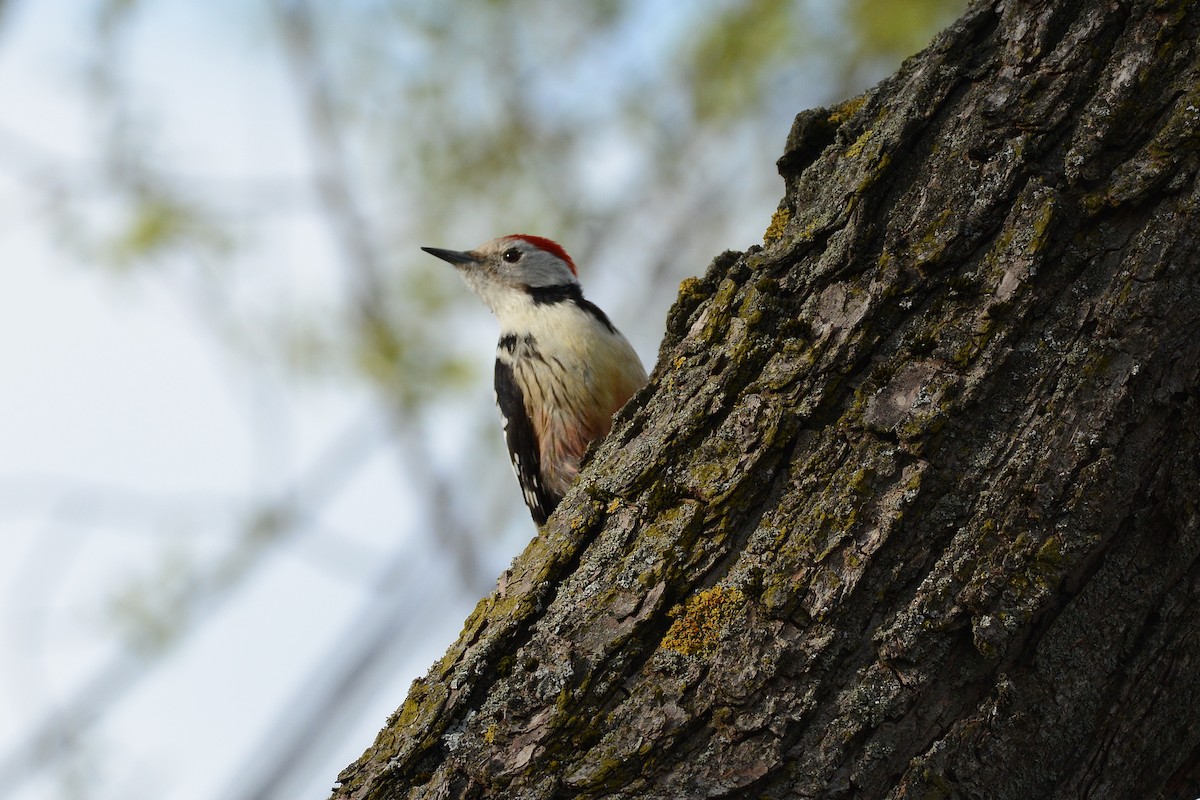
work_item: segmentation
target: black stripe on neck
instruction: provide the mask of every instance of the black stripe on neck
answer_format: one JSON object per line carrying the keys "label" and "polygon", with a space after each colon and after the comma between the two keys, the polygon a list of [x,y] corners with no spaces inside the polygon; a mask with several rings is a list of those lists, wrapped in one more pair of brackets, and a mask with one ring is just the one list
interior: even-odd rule
{"label": "black stripe on neck", "polygon": [[581,297],[576,301],[576,305],[591,315],[606,327],[611,333],[617,333],[616,329],[607,316],[599,307],[587,300]]}
{"label": "black stripe on neck", "polygon": [[533,287],[527,287],[527,291],[535,305],[542,305],[553,304],[566,301],[572,301],[579,302],[583,300],[581,288],[577,283],[565,283],[556,285]]}
{"label": "black stripe on neck", "polygon": [[617,331],[607,316],[600,308],[583,297],[581,287],[577,284],[569,283],[558,285],[535,287],[526,287],[528,293],[535,305],[546,305],[569,302],[592,316],[612,332]]}

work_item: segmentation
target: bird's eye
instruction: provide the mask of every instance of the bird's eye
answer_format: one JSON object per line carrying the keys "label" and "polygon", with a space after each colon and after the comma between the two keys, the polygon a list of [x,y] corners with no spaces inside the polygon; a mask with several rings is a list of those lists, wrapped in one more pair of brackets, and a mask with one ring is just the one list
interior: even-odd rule
{"label": "bird's eye", "polygon": [[505,262],[514,263],[520,260],[522,256],[522,254],[520,250],[516,248],[511,248],[502,253],[502,257]]}

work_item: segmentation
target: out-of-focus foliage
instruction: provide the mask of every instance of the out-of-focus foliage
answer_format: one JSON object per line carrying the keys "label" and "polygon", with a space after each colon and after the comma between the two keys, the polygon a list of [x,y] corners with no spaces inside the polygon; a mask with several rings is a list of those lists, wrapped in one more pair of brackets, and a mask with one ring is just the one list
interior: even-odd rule
{"label": "out-of-focus foliage", "polygon": [[130,210],[132,216],[117,227],[118,235],[110,244],[108,256],[114,265],[123,266],[150,261],[163,254],[174,255],[181,247],[207,247],[219,256],[231,246],[228,236],[204,217],[201,211],[189,208],[172,197],[142,197]]}
{"label": "out-of-focus foliage", "polygon": [[927,44],[932,32],[946,26],[961,13],[965,4],[959,0],[906,0],[902,2],[887,0],[848,0],[845,9],[847,28],[855,32],[853,58],[857,61],[882,61],[893,62],[914,53]]}
{"label": "out-of-focus foliage", "polygon": [[780,61],[788,58],[790,46],[796,44],[797,11],[796,4],[787,0],[748,0],[720,12],[684,57],[693,71],[690,82],[696,117],[702,122],[738,116],[744,109],[760,105],[768,87],[761,77],[770,66],[779,66]]}

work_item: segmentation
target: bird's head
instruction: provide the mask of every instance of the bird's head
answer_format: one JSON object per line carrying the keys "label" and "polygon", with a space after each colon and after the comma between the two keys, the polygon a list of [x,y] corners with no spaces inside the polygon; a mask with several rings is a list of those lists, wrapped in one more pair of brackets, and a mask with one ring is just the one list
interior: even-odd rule
{"label": "bird's head", "polygon": [[503,309],[514,302],[561,291],[577,292],[579,285],[575,266],[571,258],[559,244],[547,238],[524,234],[515,234],[491,240],[473,250],[458,251],[427,247],[421,249],[455,266],[468,284],[498,316],[503,316]]}

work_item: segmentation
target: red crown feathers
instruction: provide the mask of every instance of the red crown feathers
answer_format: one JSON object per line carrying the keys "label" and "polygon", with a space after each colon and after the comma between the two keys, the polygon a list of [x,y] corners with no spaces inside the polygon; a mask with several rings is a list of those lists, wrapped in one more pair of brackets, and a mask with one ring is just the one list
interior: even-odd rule
{"label": "red crown feathers", "polygon": [[569,267],[573,274],[577,276],[577,269],[572,259],[560,244],[550,239],[541,236],[524,234],[516,234],[506,237],[522,240],[544,251],[552,254],[564,261]]}

